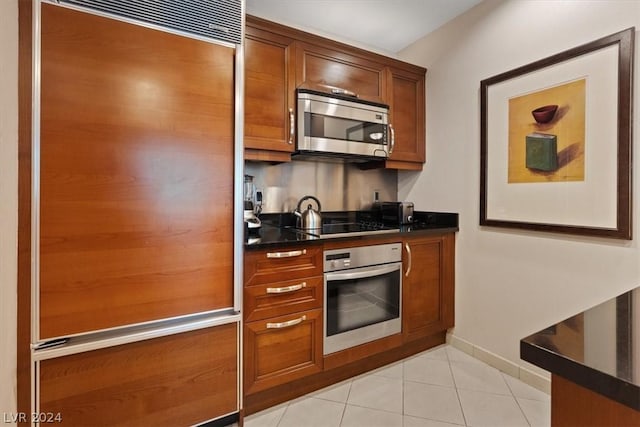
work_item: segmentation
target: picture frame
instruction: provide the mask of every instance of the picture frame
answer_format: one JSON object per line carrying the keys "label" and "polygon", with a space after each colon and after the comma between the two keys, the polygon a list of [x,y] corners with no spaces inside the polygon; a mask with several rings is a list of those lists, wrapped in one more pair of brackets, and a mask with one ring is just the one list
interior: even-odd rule
{"label": "picture frame", "polygon": [[632,236],[632,122],[634,43],[635,27],[622,31],[480,81],[481,131],[480,225],[631,240]]}

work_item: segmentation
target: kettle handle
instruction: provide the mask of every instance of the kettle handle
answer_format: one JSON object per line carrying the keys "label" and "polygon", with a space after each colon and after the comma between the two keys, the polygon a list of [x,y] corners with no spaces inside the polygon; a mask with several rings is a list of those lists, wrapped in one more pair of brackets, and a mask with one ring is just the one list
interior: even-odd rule
{"label": "kettle handle", "polygon": [[305,195],[307,196],[303,196],[299,201],[296,208],[296,211],[301,212],[301,206],[303,201],[309,199],[311,199],[315,201],[318,207],[318,212],[321,212],[321,205],[319,200],[315,197],[310,195]]}

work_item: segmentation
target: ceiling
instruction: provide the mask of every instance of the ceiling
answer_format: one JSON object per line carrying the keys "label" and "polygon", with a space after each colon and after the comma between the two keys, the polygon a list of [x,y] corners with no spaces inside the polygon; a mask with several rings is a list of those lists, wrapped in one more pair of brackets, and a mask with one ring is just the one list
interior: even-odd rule
{"label": "ceiling", "polygon": [[395,54],[414,42],[483,0],[246,0],[246,10],[249,14],[345,42],[355,42],[363,47]]}

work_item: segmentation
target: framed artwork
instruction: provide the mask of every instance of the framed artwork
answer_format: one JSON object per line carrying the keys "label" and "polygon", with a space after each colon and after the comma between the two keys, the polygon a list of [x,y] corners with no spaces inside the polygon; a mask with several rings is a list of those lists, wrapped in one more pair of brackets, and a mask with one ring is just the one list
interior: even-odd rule
{"label": "framed artwork", "polygon": [[632,204],[631,173],[633,61],[635,28],[625,30],[481,81],[481,158],[480,225],[626,239],[632,239]]}

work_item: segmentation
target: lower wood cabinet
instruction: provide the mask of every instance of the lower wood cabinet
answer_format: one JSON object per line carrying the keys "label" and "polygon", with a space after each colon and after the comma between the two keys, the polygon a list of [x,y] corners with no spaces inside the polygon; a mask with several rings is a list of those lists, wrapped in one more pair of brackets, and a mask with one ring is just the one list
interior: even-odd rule
{"label": "lower wood cabinet", "polygon": [[244,386],[244,415],[250,414],[276,404],[401,359],[445,342],[446,330],[454,325],[454,278],[455,232],[441,234],[403,234],[401,238],[403,247],[402,332],[380,339],[323,356],[323,333],[324,280],[322,274],[323,250],[357,246],[398,242],[401,237],[334,241],[303,248],[299,246],[281,247],[274,250],[249,250],[245,252],[243,380]]}
{"label": "lower wood cabinet", "polygon": [[593,427],[640,426],[640,412],[632,408],[553,373],[551,384],[551,425],[557,427]]}
{"label": "lower wood cabinet", "polygon": [[321,308],[244,324],[244,393],[253,393],[322,371],[322,337],[323,329]]}
{"label": "lower wood cabinet", "polygon": [[403,286],[403,334],[406,341],[421,338],[454,326],[454,233],[442,235],[421,237],[409,237],[402,240],[405,252],[403,259],[404,267]]}
{"label": "lower wood cabinet", "polygon": [[186,426],[196,424],[238,412],[238,323],[224,325],[40,361],[37,371],[39,382],[38,393],[39,407],[38,412],[44,414],[60,414],[59,421],[65,426]]}

